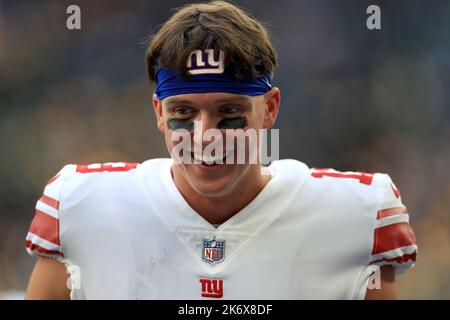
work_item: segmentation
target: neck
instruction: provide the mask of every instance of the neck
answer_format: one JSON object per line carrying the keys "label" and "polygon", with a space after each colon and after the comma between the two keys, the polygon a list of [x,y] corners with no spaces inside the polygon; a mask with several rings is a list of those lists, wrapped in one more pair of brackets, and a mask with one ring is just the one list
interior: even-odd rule
{"label": "neck", "polygon": [[234,188],[232,192],[220,197],[212,196],[210,197],[202,195],[197,192],[186,182],[181,173],[176,170],[172,170],[173,179],[176,186],[191,208],[211,224],[222,224],[241,210],[251,202],[262,190],[271,179],[271,175],[261,175],[261,165],[253,165],[245,174]]}

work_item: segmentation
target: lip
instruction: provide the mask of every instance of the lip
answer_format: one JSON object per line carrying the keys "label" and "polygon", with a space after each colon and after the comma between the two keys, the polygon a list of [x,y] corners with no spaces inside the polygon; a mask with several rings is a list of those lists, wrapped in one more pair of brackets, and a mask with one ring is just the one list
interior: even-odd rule
{"label": "lip", "polygon": [[222,167],[227,164],[226,162],[229,156],[232,155],[233,155],[233,151],[231,150],[226,153],[222,159],[222,163],[218,163],[214,162],[210,164],[209,164],[205,162],[198,163],[198,160],[195,160],[193,152],[191,152],[191,160],[194,165],[206,170],[210,170],[215,169]]}
{"label": "lip", "polygon": [[203,161],[200,163],[197,162],[200,160],[195,160],[194,154],[191,150],[191,158],[192,164],[199,166],[206,169],[211,169],[223,166],[223,165],[227,164],[226,162],[228,158],[229,157],[235,153],[233,152],[235,151],[231,150],[224,155],[221,161],[223,163],[215,163],[217,162],[210,163],[210,164],[204,161]]}
{"label": "lip", "polygon": [[202,163],[197,166],[200,166],[202,169],[207,170],[213,170],[218,169],[218,168],[223,166],[225,164],[215,164],[215,163],[210,165],[203,163]]}

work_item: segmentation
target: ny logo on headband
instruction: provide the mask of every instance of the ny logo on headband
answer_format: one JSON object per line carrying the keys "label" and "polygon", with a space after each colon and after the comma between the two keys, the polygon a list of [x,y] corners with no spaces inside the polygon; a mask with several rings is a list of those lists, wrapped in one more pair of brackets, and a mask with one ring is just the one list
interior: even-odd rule
{"label": "ny logo on headband", "polygon": [[225,71],[224,62],[224,53],[221,49],[219,52],[218,60],[216,60],[216,53],[214,49],[207,49],[203,50],[196,50],[191,53],[188,58],[187,63],[188,73],[193,75],[204,74],[221,74]]}

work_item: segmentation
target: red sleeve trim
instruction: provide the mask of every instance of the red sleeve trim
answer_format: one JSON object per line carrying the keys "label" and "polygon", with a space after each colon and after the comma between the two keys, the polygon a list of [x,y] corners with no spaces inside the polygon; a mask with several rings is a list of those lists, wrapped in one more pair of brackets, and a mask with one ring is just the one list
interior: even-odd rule
{"label": "red sleeve trim", "polygon": [[408,254],[404,254],[404,255],[393,258],[387,259],[388,258],[384,258],[374,261],[370,262],[370,264],[376,264],[382,262],[390,262],[405,263],[412,259],[413,262],[417,261],[416,260],[417,253],[415,251],[414,253]]}
{"label": "red sleeve trim", "polygon": [[374,245],[373,249],[372,254],[378,254],[386,251],[390,251],[398,248],[412,245],[416,244],[416,240],[415,235],[412,229],[408,223],[402,222],[382,227],[375,229],[374,240]]}
{"label": "red sleeve trim", "polygon": [[407,209],[406,207],[396,207],[394,208],[390,208],[378,211],[377,214],[377,219],[379,219],[394,215],[399,214],[408,214]]}
{"label": "red sleeve trim", "polygon": [[44,254],[49,255],[55,255],[63,257],[64,256],[62,252],[54,250],[49,250],[37,245],[32,242],[28,240],[26,240],[25,244],[28,249],[32,251],[37,251]]}
{"label": "red sleeve trim", "polygon": [[59,220],[39,210],[36,210],[36,212],[30,227],[29,232],[33,233],[39,237],[57,245],[60,245],[59,232]]}

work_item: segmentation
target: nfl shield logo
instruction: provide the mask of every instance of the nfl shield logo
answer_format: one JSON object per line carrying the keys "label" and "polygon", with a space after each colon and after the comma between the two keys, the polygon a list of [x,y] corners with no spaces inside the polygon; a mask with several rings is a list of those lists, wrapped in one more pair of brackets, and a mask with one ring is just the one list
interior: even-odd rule
{"label": "nfl shield logo", "polygon": [[210,263],[212,265],[222,262],[224,259],[225,240],[215,240],[217,239],[207,240],[205,239],[203,243],[203,258],[202,256],[203,261]]}

